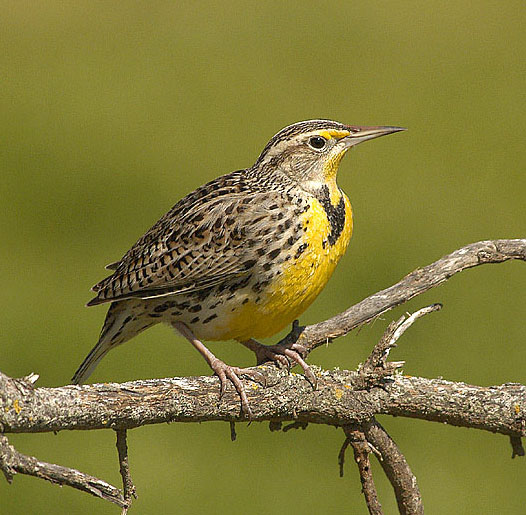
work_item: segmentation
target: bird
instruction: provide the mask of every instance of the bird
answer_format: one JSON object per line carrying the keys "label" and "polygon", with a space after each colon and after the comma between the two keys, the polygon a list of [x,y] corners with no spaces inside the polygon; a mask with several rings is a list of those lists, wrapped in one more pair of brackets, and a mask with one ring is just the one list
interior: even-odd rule
{"label": "bird", "polygon": [[166,323],[186,339],[200,352],[220,381],[220,399],[231,382],[240,397],[242,414],[250,418],[252,414],[241,376],[260,382],[265,378],[256,370],[228,365],[213,354],[202,341],[235,340],[254,352],[259,363],[270,360],[282,365],[300,364],[311,383],[315,380],[314,374],[303,358],[301,345],[295,344],[286,349],[278,345],[263,345],[257,340],[274,335],[300,316],[322,291],[348,246],[353,230],[353,215],[350,201],[336,182],[340,161],[349,149],[362,142],[404,130],[394,126],[357,126],[324,119],[297,122],[284,128],[272,137],[252,166],[223,175],[194,190],[179,201],[142,236],[121,259],[106,266],[113,273],[91,288],[97,294],[86,306],[108,303],[109,307],[98,341],[73,376],[74,385],[85,382],[103,357],[112,349],[158,323]]}

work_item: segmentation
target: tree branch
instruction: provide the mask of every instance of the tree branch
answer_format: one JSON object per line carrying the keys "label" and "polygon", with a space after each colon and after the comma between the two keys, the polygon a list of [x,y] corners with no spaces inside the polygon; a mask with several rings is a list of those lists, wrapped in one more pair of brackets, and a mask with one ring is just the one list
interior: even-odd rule
{"label": "tree branch", "polygon": [[4,435],[0,435],[0,468],[10,483],[16,473],[26,474],[46,480],[56,484],[69,486],[88,493],[97,497],[107,500],[124,508],[125,504],[125,500],[119,490],[104,481],[74,469],[61,466],[40,461],[33,457],[20,453],[10,445],[7,439]]}
{"label": "tree branch", "polygon": [[378,452],[380,456],[379,461],[386,475],[394,488],[399,510],[402,515],[419,515],[424,513],[421,495],[417,483],[416,478],[413,474],[405,458],[396,444],[382,426],[374,419],[362,426],[365,438]]}
{"label": "tree branch", "polygon": [[396,343],[405,331],[417,320],[427,314],[440,310],[442,306],[441,304],[433,304],[433,305],[422,308],[408,317],[402,316],[399,320],[391,322],[380,340],[374,347],[371,353],[365,362],[358,368],[358,372],[362,375],[364,387],[376,385],[381,377],[389,377],[393,375],[395,371],[404,365],[405,361],[393,362],[387,362],[387,358],[391,350],[397,345]]}
{"label": "tree branch", "polygon": [[316,348],[334,339],[345,335],[354,329],[374,319],[383,313],[443,283],[455,274],[479,265],[491,263],[498,263],[515,259],[526,261],[526,239],[508,239],[506,240],[488,240],[475,243],[463,247],[427,266],[416,270],[406,276],[396,284],[375,294],[370,296],[341,313],[325,321],[297,329],[285,337],[282,343],[286,345],[296,342],[304,346],[307,354]]}
{"label": "tree branch", "polygon": [[[520,438],[526,436],[526,386],[518,384],[484,387],[435,379],[403,376],[395,372],[404,362],[387,362],[388,354],[404,331],[420,316],[438,309],[438,304],[392,323],[365,363],[356,371],[329,371],[317,369],[318,388],[315,392],[303,375],[290,374],[271,365],[259,366],[258,370],[267,376],[267,389],[252,383],[246,386],[254,421],[270,420],[272,429],[280,428],[283,421],[292,421],[288,428],[305,427],[309,422],[356,428],[362,437],[345,440],[353,445],[371,507],[379,509],[371,477],[367,476],[368,460],[364,439],[380,453],[382,466],[393,484],[402,513],[420,513],[421,500],[413,475],[395,444],[374,419],[377,414],[409,417],[484,430],[509,436],[514,456],[525,455]],[[77,429],[86,430],[112,428],[117,431],[117,443],[124,493],[102,481],[72,469],[46,463],[19,453],[0,435],[0,466],[9,481],[17,471],[80,489],[112,501],[127,510],[134,492],[127,461],[126,430],[148,424],[175,421],[183,422],[221,420],[231,422],[231,435],[236,436],[232,422],[244,420],[239,408],[239,398],[234,388],[229,388],[219,403],[219,380],[215,377],[195,377],[49,388],[35,388],[36,375],[14,380],[0,372],[0,433],[30,433]],[[456,273],[481,264],[517,259],[526,261],[526,239],[477,242],[462,248],[426,267],[416,270],[391,287],[373,295],[327,321],[305,327],[294,326],[293,331],[280,343],[286,347],[296,342],[305,348],[305,355],[322,344],[343,335],[394,307],[442,283]],[[339,457],[343,461],[345,443]]]}
{"label": "tree branch", "polygon": [[340,454],[340,462],[343,467],[343,455],[346,445],[350,444],[353,448],[354,458],[359,471],[362,488],[368,510],[371,515],[383,515],[382,507],[378,499],[376,488],[373,479],[369,458],[370,449],[369,444],[363,431],[360,426],[344,426],[344,430],[346,437],[345,443]]}
{"label": "tree branch", "polygon": [[116,429],[116,445],[118,452],[120,471],[123,483],[124,501],[124,505],[122,511],[122,515],[126,515],[131,504],[133,498],[137,498],[136,489],[133,483],[129,469],[127,443],[126,441],[127,433],[126,429]]}
{"label": "tree branch", "polygon": [[[525,436],[526,386],[518,384],[485,387],[434,379],[396,375],[386,381],[383,377],[376,387],[363,387],[363,376],[357,371],[328,371],[318,369],[319,387],[315,392],[303,376],[283,372],[268,366],[263,368],[272,386],[265,388],[247,382],[247,394],[253,408],[253,421],[298,421],[319,423],[339,426],[355,422],[362,422],[378,414],[384,414],[421,419],[465,427],[470,427],[517,437]],[[221,421],[244,421],[239,409],[239,399],[234,389],[229,387],[220,404],[218,396],[218,379],[209,376],[137,381],[119,384],[115,383],[28,389],[21,380],[12,379],[0,373],[0,389],[3,398],[0,407],[0,423],[5,433],[31,433],[78,429],[130,428],[166,422]]]}

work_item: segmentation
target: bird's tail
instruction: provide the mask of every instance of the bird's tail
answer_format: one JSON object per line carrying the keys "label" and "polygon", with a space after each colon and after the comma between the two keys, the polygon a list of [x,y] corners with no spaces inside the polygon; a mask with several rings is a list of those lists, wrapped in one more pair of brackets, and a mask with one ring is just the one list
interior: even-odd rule
{"label": "bird's tail", "polygon": [[82,363],[75,373],[72,379],[72,384],[81,384],[85,382],[94,370],[99,362],[111,348],[109,345],[105,345],[105,342],[100,340],[92,349]]}
{"label": "bird's tail", "polygon": [[158,319],[153,319],[148,320],[137,316],[135,311],[129,302],[114,302],[109,309],[98,342],[89,353],[73,376],[72,381],[73,384],[81,384],[86,381],[102,358],[113,348],[125,342],[147,328],[157,323]]}

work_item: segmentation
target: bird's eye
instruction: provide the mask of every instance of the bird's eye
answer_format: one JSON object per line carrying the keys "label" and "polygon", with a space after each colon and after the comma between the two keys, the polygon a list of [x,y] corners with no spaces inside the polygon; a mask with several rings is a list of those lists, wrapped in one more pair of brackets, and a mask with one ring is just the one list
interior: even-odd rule
{"label": "bird's eye", "polygon": [[326,139],[320,136],[314,136],[309,139],[309,145],[313,148],[317,150],[323,149],[325,147],[326,143]]}

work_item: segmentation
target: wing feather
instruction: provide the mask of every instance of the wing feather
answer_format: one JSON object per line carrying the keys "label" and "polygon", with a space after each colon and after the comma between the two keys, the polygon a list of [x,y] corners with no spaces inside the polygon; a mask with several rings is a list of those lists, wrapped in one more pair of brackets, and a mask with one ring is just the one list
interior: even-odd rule
{"label": "wing feather", "polygon": [[250,274],[255,262],[253,248],[254,240],[261,237],[261,228],[270,226],[275,230],[275,203],[284,200],[278,192],[254,190],[241,180],[241,171],[224,176],[196,190],[180,201],[143,236],[137,242],[120,261],[110,264],[115,272],[95,285],[92,289],[98,295],[87,304],[92,305],[130,298],[147,298],[188,293],[212,287]]}

